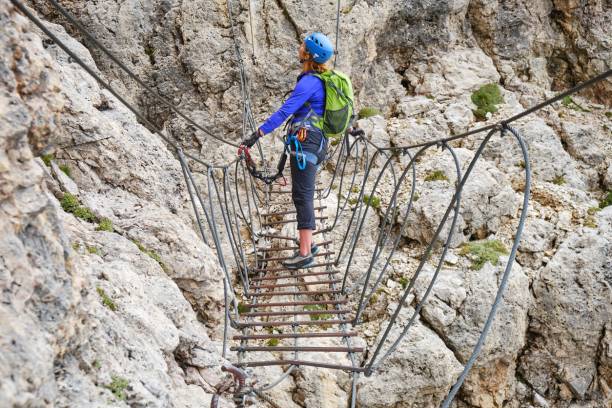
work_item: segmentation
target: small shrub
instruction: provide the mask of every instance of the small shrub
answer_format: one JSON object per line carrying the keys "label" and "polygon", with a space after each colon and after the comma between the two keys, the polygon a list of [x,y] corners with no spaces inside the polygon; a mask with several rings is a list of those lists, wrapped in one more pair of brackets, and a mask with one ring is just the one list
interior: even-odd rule
{"label": "small shrub", "polygon": [[124,401],[127,397],[125,391],[129,385],[129,383],[127,379],[117,376],[113,375],[111,378],[112,380],[110,384],[106,385],[106,388],[110,390],[117,399]]}
{"label": "small shrub", "polygon": [[77,198],[73,195],[69,193],[64,193],[64,194],[60,203],[62,208],[65,212],[74,213],[74,212],[80,205],[80,203]]}
{"label": "small shrub", "polygon": [[471,269],[476,270],[480,270],[486,262],[490,262],[493,265],[497,265],[499,261],[499,257],[508,253],[504,245],[500,242],[496,240],[487,240],[483,241],[472,242],[464,244],[460,252],[461,255],[472,255],[473,257]]}
{"label": "small shrub", "polygon": [[100,297],[103,305],[113,311],[117,311],[117,307],[113,300],[106,294],[103,288],[97,286],[96,290]]}
{"label": "small shrub", "polygon": [[473,112],[476,117],[480,119],[485,119],[488,112],[489,113],[494,113],[498,111],[497,105],[503,102],[503,98],[499,87],[497,84],[491,83],[481,87],[471,95],[471,101],[478,107]]}
{"label": "small shrub", "polygon": [[605,111],[605,115],[608,119],[612,119],[612,111],[607,111],[606,113]]}
{"label": "small shrub", "polygon": [[99,369],[101,368],[101,364],[99,360],[94,360],[92,364],[92,365],[95,369]]}
{"label": "small shrub", "polygon": [[79,206],[73,211],[73,215],[76,217],[84,220],[91,223],[95,222],[97,219],[94,213],[88,208],[83,206]]}
{"label": "small shrub", "polygon": [[381,201],[379,197],[373,195],[371,198],[369,195],[364,195],[363,198],[363,202],[367,204],[376,209],[380,209]]}
{"label": "small shrub", "polygon": [[417,192],[416,191],[413,195],[413,201],[415,202],[419,200],[420,196],[421,195]]}
{"label": "small shrub", "polygon": [[440,170],[435,170],[427,174],[424,180],[427,181],[448,181],[448,179],[444,172]]}
{"label": "small shrub", "polygon": [[402,276],[402,277],[399,278],[398,281],[401,285],[403,289],[406,289],[407,285],[408,287],[408,282],[409,282],[407,278]]}
{"label": "small shrub", "polygon": [[354,185],[351,189],[351,192],[355,193],[359,193],[360,189],[358,185]]}
{"label": "small shrub", "polygon": [[114,230],[111,219],[106,218],[102,218],[104,219],[101,219],[96,230],[101,231],[113,232]]}
{"label": "small shrub", "polygon": [[612,191],[608,191],[606,197],[600,201],[599,206],[602,209],[608,206],[612,205]]}
{"label": "small shrub", "polygon": [[516,166],[522,169],[525,169],[526,167],[526,165],[524,161],[521,161],[517,163]]}
{"label": "small shrub", "polygon": [[358,198],[354,197],[348,199],[348,203],[351,205],[353,205],[357,204],[358,200]]}
{"label": "small shrub", "polygon": [[[332,315],[327,313],[322,313],[320,314],[314,314],[310,315],[310,319],[313,321],[332,319]],[[304,305],[304,310],[309,311],[325,311],[327,310],[325,306],[326,305],[306,305],[305,307]]]}
{"label": "small shrub", "polygon": [[593,228],[597,228],[597,224],[595,218],[592,216],[588,216],[585,220],[584,224],[586,227]]}
{"label": "small shrub", "polygon": [[54,155],[52,154],[45,154],[40,156],[42,160],[47,167],[50,167],[51,165],[51,161],[55,160],[54,159]]}
{"label": "small shrub", "polygon": [[280,340],[277,338],[272,338],[267,340],[266,345],[271,347],[275,347],[279,344]]}
{"label": "small shrub", "polygon": [[359,120],[360,119],[367,118],[372,116],[381,115],[382,113],[379,109],[372,107],[363,107],[358,113]]}
{"label": "small shrub", "polygon": [[71,172],[70,168],[66,165],[61,165],[60,164],[59,169],[63,172],[69,177],[71,177]]}
{"label": "small shrub", "polygon": [[81,247],[79,242],[73,242],[72,245],[73,250],[78,251],[80,248]]}
{"label": "small shrub", "polygon": [[556,176],[552,181],[552,183],[558,185],[562,185],[566,184],[566,181],[563,175],[559,175],[561,176]]}

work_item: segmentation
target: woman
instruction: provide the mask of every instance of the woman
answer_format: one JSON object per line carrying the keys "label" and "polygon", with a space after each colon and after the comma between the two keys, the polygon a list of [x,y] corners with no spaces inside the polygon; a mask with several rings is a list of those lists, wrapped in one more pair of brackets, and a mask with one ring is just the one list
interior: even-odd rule
{"label": "woman", "polygon": [[[290,162],[292,181],[292,197],[297,213],[297,228],[299,232],[299,249],[292,258],[282,263],[286,268],[297,269],[311,266],[314,262],[313,257],[318,251],[318,247],[312,243],[312,232],[316,228],[313,202],[318,164],[324,159],[327,148],[327,141],[320,127],[325,108],[325,87],[323,81],[312,74],[321,73],[329,69],[325,64],[333,55],[333,47],[331,42],[323,33],[311,33],[301,45],[298,53],[299,59],[302,64],[302,73],[298,76],[296,85],[291,95],[278,111],[269,117],[259,129],[243,142],[243,146],[250,147],[254,145],[259,138],[273,131],[293,115],[289,129],[289,134],[296,134],[300,128],[304,128],[306,133],[306,139],[301,143],[306,161],[305,167],[301,169],[295,154],[291,155]],[[292,154],[296,148],[292,145]]]}

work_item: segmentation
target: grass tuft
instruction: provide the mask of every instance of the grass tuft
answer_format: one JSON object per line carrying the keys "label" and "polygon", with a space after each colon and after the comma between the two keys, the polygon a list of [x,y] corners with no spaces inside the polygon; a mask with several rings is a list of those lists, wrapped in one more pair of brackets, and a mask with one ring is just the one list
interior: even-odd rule
{"label": "grass tuft", "polygon": [[490,262],[493,265],[497,265],[499,261],[499,257],[508,253],[506,248],[500,241],[494,240],[487,240],[483,241],[477,241],[464,244],[460,252],[460,255],[473,255],[471,269],[476,270],[480,270],[486,262]]}
{"label": "grass tuft", "polygon": [[[310,315],[310,318],[312,321],[327,320],[332,318],[332,315],[327,313],[320,313],[322,314]],[[325,311],[327,310],[325,305],[306,305],[305,307],[304,305],[304,310],[309,311]]]}
{"label": "grass tuft", "polygon": [[244,304],[245,303],[240,302],[237,307],[238,313],[243,314],[241,313],[246,313],[251,309]]}
{"label": "grass tuft", "polygon": [[583,112],[591,112],[590,110],[585,108],[577,103],[572,97],[568,95],[563,98],[561,103],[564,107],[578,111]]}
{"label": "grass tuft", "polygon": [[408,278],[402,276],[402,277],[399,278],[398,281],[401,285],[404,290],[408,285]]}
{"label": "grass tuft", "polygon": [[106,218],[102,218],[99,222],[98,227],[95,229],[98,231],[102,231],[113,232],[114,230],[111,219]]}
{"label": "grass tuft", "polygon": [[374,195],[370,197],[369,195],[365,194],[363,197],[363,201],[366,205],[367,204],[376,209],[380,209],[381,202],[380,198]]}
{"label": "grass tuft", "polygon": [[556,176],[552,181],[552,183],[558,185],[562,185],[566,184],[566,181],[563,175],[559,175],[561,176]]}
{"label": "grass tuft", "polygon": [[54,159],[54,155],[52,154],[45,154],[40,156],[42,160],[47,167],[50,167],[51,165],[51,161],[55,160]]}
{"label": "grass tuft", "polygon": [[442,170],[434,170],[426,175],[424,181],[448,181],[448,178]]}
{"label": "grass tuft", "polygon": [[96,290],[100,297],[103,305],[113,311],[117,311],[117,306],[113,300],[106,294],[103,288],[97,286]]}
{"label": "grass tuft", "polygon": [[380,115],[383,113],[378,109],[373,107],[363,107],[358,113],[359,120],[360,119],[368,118],[370,117]]}
{"label": "grass tuft", "polygon": [[129,385],[129,383],[127,379],[117,376],[113,375],[111,378],[112,380],[110,384],[106,385],[106,388],[109,389],[118,400],[125,401],[127,397],[125,391]]}
{"label": "grass tuft", "polygon": [[164,271],[164,272],[168,273],[169,270],[163,261],[160,255],[153,250],[148,249],[145,247],[139,242],[133,239],[133,243],[138,247],[140,251],[147,255],[157,262]]}
{"label": "grass tuft", "polygon": [[77,197],[70,193],[64,193],[64,194],[60,203],[62,208],[65,212],[72,213],[76,217],[92,223],[97,221],[97,217],[95,215],[92,210],[87,207],[81,205]]}
{"label": "grass tuft", "polygon": [[69,177],[71,177],[71,168],[64,164],[59,166],[59,169],[63,172]]}
{"label": "grass tuft", "polygon": [[480,119],[486,119],[487,113],[494,113],[498,111],[497,105],[504,102],[499,86],[497,84],[491,83],[481,87],[471,95],[471,101],[478,107],[473,112],[476,117]]}
{"label": "grass tuft", "polygon": [[612,205],[612,191],[608,191],[606,197],[600,201],[599,206],[602,209],[608,206]]}
{"label": "grass tuft", "polygon": [[277,338],[271,338],[267,340],[266,345],[271,347],[275,347],[279,344],[280,340]]}

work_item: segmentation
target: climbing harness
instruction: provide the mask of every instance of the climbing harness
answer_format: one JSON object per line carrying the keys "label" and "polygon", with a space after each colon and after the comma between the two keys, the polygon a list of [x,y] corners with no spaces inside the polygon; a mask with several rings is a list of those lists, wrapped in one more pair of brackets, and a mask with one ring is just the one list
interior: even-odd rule
{"label": "climbing harness", "polygon": [[283,174],[287,159],[287,154],[283,151],[277,164],[277,172],[274,174],[268,174],[257,169],[257,166],[250,153],[250,149],[245,146],[239,146],[238,154],[245,162],[247,169],[252,176],[264,182],[265,184],[270,185],[280,178],[284,181],[280,183],[283,187],[288,184]]}

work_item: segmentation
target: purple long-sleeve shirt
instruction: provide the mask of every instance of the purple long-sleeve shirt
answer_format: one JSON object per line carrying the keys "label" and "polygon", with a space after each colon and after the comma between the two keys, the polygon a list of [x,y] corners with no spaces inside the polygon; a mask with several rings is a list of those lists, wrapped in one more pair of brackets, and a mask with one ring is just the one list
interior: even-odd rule
{"label": "purple long-sleeve shirt", "polygon": [[[297,83],[291,95],[281,107],[273,114],[269,117],[259,129],[265,134],[270,133],[286,121],[289,116],[294,115],[293,122],[298,121],[303,119],[311,109],[317,114],[322,116],[325,108],[325,89],[322,80],[310,74],[314,71],[309,71],[298,75]],[[309,105],[304,104],[309,101]]]}

